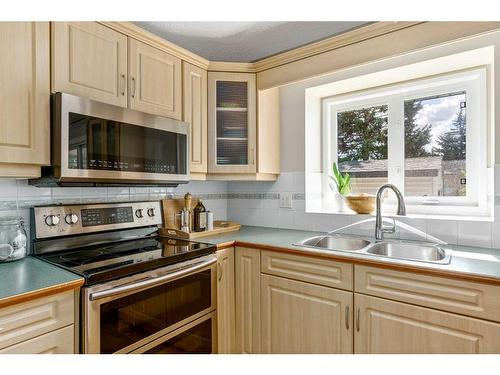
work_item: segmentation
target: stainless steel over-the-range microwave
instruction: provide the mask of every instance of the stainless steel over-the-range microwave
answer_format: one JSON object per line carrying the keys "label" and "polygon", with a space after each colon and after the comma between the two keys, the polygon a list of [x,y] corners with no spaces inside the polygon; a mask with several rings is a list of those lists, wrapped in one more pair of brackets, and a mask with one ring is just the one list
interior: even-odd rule
{"label": "stainless steel over-the-range microwave", "polygon": [[52,96],[51,157],[51,166],[42,168],[42,178],[29,182],[35,185],[50,185],[54,184],[70,186],[115,185],[158,185],[175,186],[189,181],[189,124],[180,121],[148,114],[63,93],[57,93]]}

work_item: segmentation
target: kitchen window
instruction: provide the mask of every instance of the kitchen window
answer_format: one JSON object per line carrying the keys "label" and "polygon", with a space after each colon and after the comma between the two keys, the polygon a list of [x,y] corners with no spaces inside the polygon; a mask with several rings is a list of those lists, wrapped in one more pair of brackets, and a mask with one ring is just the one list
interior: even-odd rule
{"label": "kitchen window", "polygon": [[[388,182],[397,186],[404,195],[409,213],[419,215],[488,216],[488,143],[486,113],[486,73],[484,69],[473,69],[409,82],[337,95],[322,99],[323,166],[329,166],[323,170],[323,192],[327,191],[328,178],[333,162],[337,163],[340,171],[351,174],[352,193],[376,194],[378,187]],[[389,195],[388,206],[396,202]]]}

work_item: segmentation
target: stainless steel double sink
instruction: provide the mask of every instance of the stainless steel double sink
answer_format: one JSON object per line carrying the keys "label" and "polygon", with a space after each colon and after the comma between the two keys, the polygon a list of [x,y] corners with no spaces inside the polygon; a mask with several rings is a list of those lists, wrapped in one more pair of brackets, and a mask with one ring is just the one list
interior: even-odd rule
{"label": "stainless steel double sink", "polygon": [[324,250],[351,252],[368,255],[411,261],[423,262],[441,264],[449,264],[451,259],[451,250],[440,247],[438,244],[391,240],[380,240],[374,241],[343,235],[331,234],[312,237],[294,245]]}

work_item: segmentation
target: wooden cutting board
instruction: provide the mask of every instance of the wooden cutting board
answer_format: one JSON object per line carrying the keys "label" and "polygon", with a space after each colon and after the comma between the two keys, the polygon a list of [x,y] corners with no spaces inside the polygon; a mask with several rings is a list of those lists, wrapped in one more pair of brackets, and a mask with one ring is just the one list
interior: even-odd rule
{"label": "wooden cutting board", "polygon": [[[178,215],[184,207],[184,198],[177,198],[175,199],[166,199],[162,200],[162,204],[164,219],[164,228],[171,228],[180,229],[180,218]],[[192,211],[197,204],[199,199],[192,197],[191,209]]]}
{"label": "wooden cutting board", "polygon": [[187,233],[176,231],[179,235],[174,234],[167,228],[159,228],[160,235],[165,236],[170,236],[181,237],[187,239],[195,239],[210,236],[228,233],[240,230],[241,226],[242,225],[235,222],[229,221],[214,221],[214,229],[210,231],[198,232]]}

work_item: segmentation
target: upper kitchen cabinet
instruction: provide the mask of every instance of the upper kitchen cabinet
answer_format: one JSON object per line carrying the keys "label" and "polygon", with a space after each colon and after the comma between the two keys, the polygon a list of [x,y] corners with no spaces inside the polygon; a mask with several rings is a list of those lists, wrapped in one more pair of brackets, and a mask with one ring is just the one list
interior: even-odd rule
{"label": "upper kitchen cabinet", "polygon": [[128,52],[129,58],[128,62],[130,95],[129,96],[129,107],[136,110],[153,114],[172,118],[182,120],[182,82],[181,59],[174,56],[166,52],[150,46],[133,38],[129,38]]}
{"label": "upper kitchen cabinet", "polygon": [[0,129],[0,177],[40,177],[40,165],[50,164],[49,136],[50,132],[49,119],[50,107],[49,92],[50,94],[49,27],[49,22],[0,22],[0,49],[5,52],[0,55]]}
{"label": "upper kitchen cabinet", "polygon": [[209,158],[208,171],[212,174],[256,173],[256,137],[257,133],[256,122],[256,75],[251,73],[240,73],[208,72],[208,106],[209,110],[208,127],[208,146]]}
{"label": "upper kitchen cabinet", "polygon": [[279,160],[280,125],[279,120],[279,88],[257,93],[256,88],[256,75],[252,73],[241,73],[209,72],[208,77],[208,167],[209,179],[236,180],[275,180],[280,171]]}
{"label": "upper kitchen cabinet", "polygon": [[95,22],[53,22],[52,27],[52,92],[63,92],[84,97],[106,103],[123,107],[127,107],[127,36]]}
{"label": "upper kitchen cabinet", "polygon": [[190,162],[190,173],[191,179],[206,179],[207,169],[207,72],[204,70],[187,62],[183,62],[183,101],[184,105],[183,114],[183,121],[190,123],[191,127]]}

